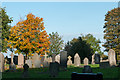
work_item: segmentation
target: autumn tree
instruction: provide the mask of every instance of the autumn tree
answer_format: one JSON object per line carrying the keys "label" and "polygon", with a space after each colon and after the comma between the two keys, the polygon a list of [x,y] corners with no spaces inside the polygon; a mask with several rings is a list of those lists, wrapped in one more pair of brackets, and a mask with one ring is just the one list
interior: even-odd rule
{"label": "autumn tree", "polygon": [[55,55],[59,54],[63,47],[63,41],[61,36],[58,36],[60,35],[56,32],[54,33],[53,31],[52,34],[49,34],[50,42],[51,43],[50,46],[49,51],[51,52],[49,53],[51,57],[52,55],[53,54],[57,54]]}
{"label": "autumn tree", "polygon": [[91,49],[93,49],[93,53],[92,51],[93,54],[97,53],[101,55],[102,57],[103,52],[99,49],[101,48],[99,44],[102,42],[100,40],[95,38],[92,34],[86,34],[88,35],[83,36],[85,35],[82,35],[82,40],[86,41],[89,45],[90,44]]}
{"label": "autumn tree", "polygon": [[112,9],[110,12],[109,10],[105,16],[105,21],[103,29],[104,27],[104,34],[105,32],[104,37],[104,38],[106,41],[103,46],[105,47],[105,51],[109,51],[107,50],[111,49],[115,50],[116,54],[119,54],[120,56],[120,8],[116,8]]}
{"label": "autumn tree", "polygon": [[26,54],[26,58],[27,60],[27,55],[29,56],[33,54],[33,53],[37,53],[43,55],[44,55],[44,54],[49,52],[49,46],[50,42],[48,37],[50,36],[46,34],[48,33],[45,30],[43,19],[44,18],[36,17],[31,13],[30,13],[25,17],[27,17],[26,20],[20,21],[13,27],[10,30],[9,39],[7,40],[6,38],[6,40],[8,43],[8,47],[16,49],[15,48],[18,50],[15,50],[15,53],[19,53],[17,54],[21,53]]}
{"label": "autumn tree", "polygon": [[8,30],[12,27],[8,24],[11,23],[13,21],[11,17],[8,16],[5,10],[5,8],[0,8],[0,25],[1,23],[0,28],[0,36],[1,38],[0,43],[2,46],[1,47],[3,48],[0,48],[1,49],[3,50],[0,50],[2,52],[6,52],[7,50],[7,41],[6,43],[5,38],[9,39],[9,37],[10,31]]}

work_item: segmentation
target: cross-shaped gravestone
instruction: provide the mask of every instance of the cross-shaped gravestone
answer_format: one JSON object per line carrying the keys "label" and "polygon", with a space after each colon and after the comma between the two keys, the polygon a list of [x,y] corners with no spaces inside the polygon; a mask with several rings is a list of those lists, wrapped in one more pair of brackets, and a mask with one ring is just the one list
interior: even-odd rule
{"label": "cross-shaped gravestone", "polygon": [[44,58],[46,60],[48,55],[45,53]]}
{"label": "cross-shaped gravestone", "polygon": [[70,56],[68,56],[68,60],[71,60],[72,57]]}
{"label": "cross-shaped gravestone", "polygon": [[68,57],[67,65],[72,65],[72,61],[71,58],[73,57],[69,56]]}

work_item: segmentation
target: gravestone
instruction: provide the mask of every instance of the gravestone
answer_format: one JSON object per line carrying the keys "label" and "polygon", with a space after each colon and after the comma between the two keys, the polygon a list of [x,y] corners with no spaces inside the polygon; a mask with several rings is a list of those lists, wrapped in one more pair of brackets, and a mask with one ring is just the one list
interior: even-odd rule
{"label": "gravestone", "polygon": [[47,60],[48,63],[52,62],[52,57],[48,57]]}
{"label": "gravestone", "polygon": [[15,71],[16,70],[16,66],[13,61],[14,54],[12,52],[11,54],[11,64],[9,66],[9,71]]}
{"label": "gravestone", "polygon": [[84,66],[84,68],[82,72],[85,73],[92,73],[92,69],[89,65],[85,65],[87,66]]}
{"label": "gravestone", "polygon": [[40,57],[36,52],[32,58],[33,69],[34,68],[40,68]]}
{"label": "gravestone", "polygon": [[0,51],[0,72],[4,72],[4,56]]}
{"label": "gravestone", "polygon": [[25,63],[30,67],[28,68],[32,68],[32,59],[30,57],[28,60],[27,59]]}
{"label": "gravestone", "polygon": [[76,66],[80,66],[81,61],[79,56],[77,52],[74,57],[74,65]]}
{"label": "gravestone", "polygon": [[100,55],[99,54],[95,54],[94,58],[95,60],[95,64],[100,64]]}
{"label": "gravestone", "polygon": [[95,59],[94,58],[95,54],[93,54],[92,57],[92,63],[90,64],[95,64]]}
{"label": "gravestone", "polygon": [[44,56],[43,67],[49,67],[49,64],[47,59],[48,55],[47,56],[46,52]]}
{"label": "gravestone", "polygon": [[69,56],[68,57],[67,65],[72,65],[72,61],[71,58],[73,57]]}
{"label": "gravestone", "polygon": [[24,67],[23,75],[22,73],[22,78],[28,78],[29,77],[29,73],[28,72],[29,66],[26,64],[24,64],[23,69]]}
{"label": "gravestone", "polygon": [[110,65],[108,61],[104,62],[100,62],[100,68],[110,68]]}
{"label": "gravestone", "polygon": [[67,51],[61,51],[60,54],[60,68],[64,70],[65,69],[67,68]]}
{"label": "gravestone", "polygon": [[55,62],[55,58],[56,54],[52,54],[52,62]]}
{"label": "gravestone", "polygon": [[85,57],[83,61],[84,63],[84,65],[88,65],[89,62],[87,57]]}
{"label": "gravestone", "polygon": [[116,62],[115,51],[112,49],[111,48],[108,52],[108,58],[110,66],[116,66]]}
{"label": "gravestone", "polygon": [[18,56],[18,66],[19,68],[23,68],[24,62],[24,58],[23,54],[20,53]]}
{"label": "gravestone", "polygon": [[59,63],[57,62],[50,62],[49,70],[50,76],[51,77],[56,77],[58,75],[59,71]]}
{"label": "gravestone", "polygon": [[60,63],[60,55],[59,54],[55,56],[55,60],[56,62]]}

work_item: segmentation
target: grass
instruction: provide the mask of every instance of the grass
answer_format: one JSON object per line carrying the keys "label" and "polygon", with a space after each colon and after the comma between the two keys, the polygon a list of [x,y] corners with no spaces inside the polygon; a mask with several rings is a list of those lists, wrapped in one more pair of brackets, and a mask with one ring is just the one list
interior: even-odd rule
{"label": "grass", "polygon": [[[103,77],[104,79],[107,78],[118,78],[119,74],[120,76],[120,71],[118,67],[110,68],[100,69],[98,66],[100,65],[89,65],[92,67],[93,73],[103,72],[101,73],[103,73]],[[50,78],[48,73],[49,69],[47,68],[31,68],[33,69],[29,69],[30,78]],[[71,73],[74,72],[82,73],[82,70],[83,68],[76,67],[72,66],[68,66],[67,71],[60,71],[58,76],[55,78],[69,78],[69,80],[70,80],[71,76]],[[3,72],[2,77],[5,78],[20,78],[22,74],[23,70],[24,69],[17,69],[16,72]]]}

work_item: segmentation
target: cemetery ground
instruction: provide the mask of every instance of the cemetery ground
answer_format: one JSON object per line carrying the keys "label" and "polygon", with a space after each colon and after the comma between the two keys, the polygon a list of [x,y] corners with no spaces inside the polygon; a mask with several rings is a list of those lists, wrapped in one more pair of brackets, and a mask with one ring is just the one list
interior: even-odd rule
{"label": "cemetery ground", "polygon": [[[119,67],[107,68],[102,68],[104,69],[99,68],[99,64],[94,64],[96,65],[89,64],[92,68],[93,73],[95,73],[102,72],[103,74],[103,80],[117,80],[119,79],[116,79],[120,77],[120,71]],[[30,76],[28,77],[31,78],[42,78],[46,79],[50,78],[48,79],[52,78],[49,76],[49,68],[29,68],[29,70],[28,71]],[[66,70],[65,71],[61,70],[60,71],[58,76],[54,78],[54,80],[59,78],[59,79],[63,80],[67,79],[65,80],[71,80],[71,76],[72,72],[82,73],[83,67],[79,68],[81,67],[68,66]],[[21,78],[21,77],[23,70],[24,69],[18,69],[14,72],[6,72],[8,71],[3,72],[2,77],[3,79],[10,78]]]}

